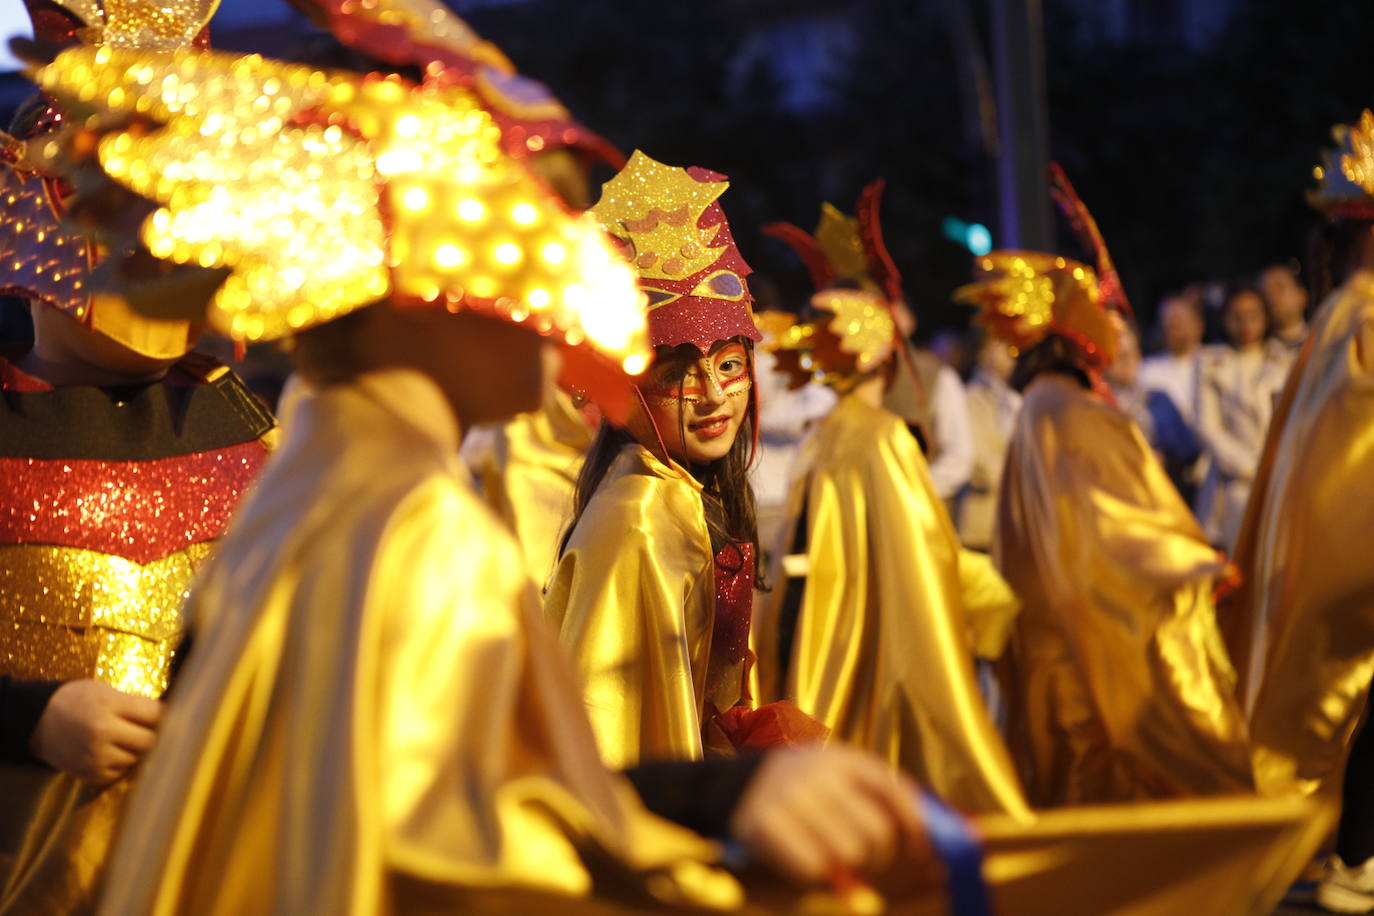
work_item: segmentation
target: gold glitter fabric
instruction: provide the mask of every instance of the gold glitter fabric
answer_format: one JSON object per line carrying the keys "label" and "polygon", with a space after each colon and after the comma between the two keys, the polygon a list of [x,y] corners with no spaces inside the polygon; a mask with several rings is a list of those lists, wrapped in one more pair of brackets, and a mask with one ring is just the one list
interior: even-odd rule
{"label": "gold glitter fabric", "polygon": [[1335,125],[1331,132],[1336,147],[1325,151],[1322,163],[1312,171],[1319,186],[1308,192],[1308,203],[1331,218],[1374,219],[1374,113],[1366,108],[1355,125]]}
{"label": "gold glitter fabric", "polygon": [[195,569],[211,550],[211,543],[202,542],[147,565],[90,550],[42,545],[0,545],[0,595],[5,596],[0,617],[0,671],[20,680],[69,680],[95,677],[125,692],[156,698],[167,688],[171,660],[181,632],[180,609]]}
{"label": "gold glitter fabric", "polygon": [[633,375],[648,365],[644,312],[631,269],[621,263],[591,217],[572,217],[500,147],[501,131],[473,94],[461,89],[358,74],[330,73],[267,59],[208,53],[151,54],[104,48],[71,48],[35,75],[38,83],[67,103],[100,112],[145,116],[163,125],[154,131],[112,131],[99,140],[98,159],[110,177],[161,205],[142,226],[142,240],[157,258],[232,271],[209,303],[210,325],[239,340],[276,339],[388,297],[397,303],[483,309],[575,347],[584,343]]}
{"label": "gold glitter fabric", "polygon": [[1094,269],[1077,261],[1041,252],[1000,250],[978,259],[977,268],[987,277],[957,289],[954,298],[979,308],[978,322],[1019,351],[1036,345],[1053,332],[1074,341],[1079,347],[1086,365],[1097,370],[1109,365],[1117,353],[1116,335],[1107,316]]}
{"label": "gold glitter fabric", "polygon": [[869,261],[862,242],[858,218],[846,214],[826,201],[822,205],[820,218],[814,233],[816,242],[833,271],[835,278],[854,282],[875,292],[880,289],[870,275]]}
{"label": "gold glitter fabric", "polygon": [[855,370],[860,373],[865,373],[879,366],[892,354],[896,335],[896,326],[889,306],[881,297],[863,291],[843,289],[830,289],[816,293],[810,301],[815,310],[834,316],[825,323],[826,328],[838,338],[840,350],[855,357]]}
{"label": "gold glitter fabric", "polygon": [[53,0],[76,16],[87,26],[79,35],[84,44],[155,50],[174,50],[189,47],[207,26],[219,4],[219,0],[97,0]]}

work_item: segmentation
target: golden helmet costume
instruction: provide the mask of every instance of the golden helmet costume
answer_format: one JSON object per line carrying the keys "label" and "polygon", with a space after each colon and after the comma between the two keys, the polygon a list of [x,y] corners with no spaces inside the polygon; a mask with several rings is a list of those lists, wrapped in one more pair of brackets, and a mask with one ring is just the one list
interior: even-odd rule
{"label": "golden helmet costume", "polygon": [[[755,632],[764,698],[787,697],[831,729],[835,738],[869,749],[916,776],[924,784],[965,811],[1028,814],[1011,762],[978,694],[960,571],[961,549],[917,443],[902,419],[857,389],[879,385],[900,344],[889,298],[900,293],[900,282],[883,249],[877,223],[879,183],[864,190],[858,220],[845,217],[828,204],[815,239],[795,227],[775,224],[769,231],[799,250],[819,289],[810,302],[816,317],[811,327],[776,335],[780,347],[803,350],[803,361],[842,396],[831,412],[816,424],[802,448],[784,530],[789,542],[776,551],[770,579],[776,584]],[[839,354],[823,352],[816,341],[824,335],[838,341]],[[834,278],[848,278],[862,289],[831,288]],[[804,579],[788,581],[788,568],[804,567]]]}
{"label": "golden helmet costume", "polygon": [[[1367,439],[1374,416],[1371,353],[1374,331],[1374,275],[1365,269],[1351,276],[1317,308],[1309,335],[1274,412],[1235,557],[1243,579],[1224,615],[1227,642],[1240,673],[1241,694],[1255,751],[1256,780],[1262,792],[1334,793],[1339,790],[1343,764],[1367,703],[1369,682],[1374,674],[1374,626],[1371,569],[1365,544],[1373,505],[1366,499],[1371,465]],[[1309,200],[1331,221],[1374,218],[1374,113],[1366,110],[1355,125],[1335,128],[1336,147],[1316,171],[1320,184]]]}
{"label": "golden helmet costume", "polygon": [[[515,546],[478,501],[457,459],[458,425],[436,385],[416,372],[392,369],[301,396],[292,409],[285,442],[189,601],[197,642],[125,820],[101,905],[109,913],[473,911],[513,888],[585,896],[592,878],[578,852],[598,846],[628,875],[653,874],[652,893],[663,900],[690,886],[704,903],[736,900],[736,885],[694,864],[714,856],[712,845],[648,816],[601,764],[557,645],[541,629],[536,597],[521,573]],[[241,339],[281,338],[387,297],[395,308],[469,309],[533,328],[568,349],[585,385],[615,394],[615,369],[639,370],[648,361],[643,310],[630,267],[619,262],[593,220],[572,218],[500,148],[500,130],[468,91],[434,82],[320,71],[250,56],[136,53],[107,48],[69,50],[37,74],[44,89],[99,113],[144,116],[156,125],[105,130],[93,149],[105,172],[158,205],[138,230],[147,248],[174,262],[218,267],[228,274],[205,308],[209,320]]]}
{"label": "golden helmet costume", "polygon": [[984,278],[959,290],[956,297],[980,307],[979,321],[1031,358],[1058,342],[1060,357],[1028,385],[1008,453],[994,536],[994,558],[1023,603],[1003,668],[1009,710],[1008,739],[1033,805],[1047,806],[1248,791],[1251,783],[1244,722],[1233,694],[1234,676],[1219,637],[1212,596],[1213,586],[1228,573],[1225,559],[1212,549],[1137,427],[1101,395],[1101,373],[1116,354],[1116,338],[1094,268],[1063,257],[1035,252],[997,251],[976,262]]}

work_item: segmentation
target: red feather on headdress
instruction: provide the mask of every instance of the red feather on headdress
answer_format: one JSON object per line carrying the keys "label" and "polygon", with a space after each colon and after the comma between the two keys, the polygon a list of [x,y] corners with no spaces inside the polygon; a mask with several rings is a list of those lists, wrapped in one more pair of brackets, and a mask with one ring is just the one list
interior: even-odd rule
{"label": "red feather on headdress", "polygon": [[1080,243],[1095,259],[1099,286],[1103,301],[1120,309],[1129,316],[1133,316],[1133,312],[1095,219],[1076,192],[1063,169],[1057,162],[1051,162],[1048,167],[1051,195],[1068,221]]}
{"label": "red feather on headdress", "polygon": [[765,234],[785,243],[800,256],[810,275],[813,284],[818,291],[830,287],[835,278],[834,271],[812,234],[794,224],[786,222],[775,222],[763,226],[761,231]]}
{"label": "red feather on headdress", "polygon": [[882,287],[889,301],[895,303],[903,300],[901,276],[884,242],[880,221],[880,203],[886,184],[885,179],[878,178],[863,189],[858,200],[856,215],[858,221],[860,237],[874,278]]}

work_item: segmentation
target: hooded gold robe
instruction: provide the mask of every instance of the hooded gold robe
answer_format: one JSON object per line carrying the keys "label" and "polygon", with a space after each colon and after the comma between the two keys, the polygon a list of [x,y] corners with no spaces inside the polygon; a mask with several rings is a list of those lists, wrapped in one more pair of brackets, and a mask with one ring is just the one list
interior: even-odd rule
{"label": "hooded gold robe", "polygon": [[1278,407],[1257,476],[1236,558],[1244,581],[1225,617],[1228,641],[1240,672],[1260,791],[1271,794],[1336,786],[1374,674],[1374,566],[1368,544],[1374,525],[1374,501],[1369,495],[1374,472],[1374,272],[1357,274],[1322,305]]}
{"label": "hooded gold robe", "polygon": [[[564,660],[540,619],[534,587],[524,578],[517,548],[475,494],[458,457],[458,428],[442,394],[429,379],[408,370],[390,370],[301,397],[283,420],[286,439],[198,582],[186,609],[196,642],[172,698],[157,746],[147,760],[116,846],[100,911],[111,914],[353,914],[484,911],[482,888],[585,898],[593,877],[580,852],[599,849],[601,863],[659,875],[655,891],[672,896],[690,871],[693,889],[729,903],[739,894],[736,885],[697,864],[711,856],[711,844],[649,816],[600,762]],[[580,912],[576,900],[553,904],[544,904]]]}
{"label": "hooded gold robe", "polygon": [[960,566],[960,548],[947,512],[935,491],[918,444],[899,417],[850,393],[817,425],[801,456],[801,469],[789,505],[789,533],[805,511],[808,570],[800,604],[786,684],[779,684],[778,638],[785,579],[780,564],[770,576],[775,588],[755,630],[764,699],[782,694],[829,727],[837,739],[866,748],[902,767],[942,798],[969,812],[1028,813],[1007,751],[986,712],[976,684]]}
{"label": "hooded gold robe", "polygon": [[1004,575],[1023,602],[1004,668],[1009,709],[1008,740],[1032,802],[1037,807],[1247,791],[1251,784],[1244,720],[1233,693],[1234,676],[1220,639],[1212,597],[1213,582],[1225,569],[1133,422],[1064,375],[1043,375],[1029,386],[1010,446],[999,503],[994,554]]}
{"label": "hooded gold robe", "polygon": [[505,424],[476,430],[464,440],[463,451],[479,482],[484,500],[515,534],[525,558],[525,569],[533,581],[542,586],[547,580],[556,562],[561,535],[572,517],[577,477],[595,434],[563,391],[550,385],[540,410],[520,415]]}
{"label": "hooded gold robe", "polygon": [[715,609],[715,566],[698,483],[682,468],[665,464],[643,447],[633,442],[621,450],[571,534],[545,595],[545,610],[582,679],[586,704],[602,755],[613,768],[625,768],[645,759],[700,759],[704,753],[703,714],[708,703],[721,712],[736,704],[744,689],[732,696],[706,697],[706,679]]}

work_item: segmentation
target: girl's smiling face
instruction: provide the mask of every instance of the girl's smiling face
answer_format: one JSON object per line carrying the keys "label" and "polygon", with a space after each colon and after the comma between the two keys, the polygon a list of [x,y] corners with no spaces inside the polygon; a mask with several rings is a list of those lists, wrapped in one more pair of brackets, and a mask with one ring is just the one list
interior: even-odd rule
{"label": "girl's smiling face", "polygon": [[642,444],[654,451],[658,441],[655,426],[672,459],[685,464],[701,464],[724,458],[733,445],[749,409],[750,392],[753,384],[751,363],[745,345],[736,339],[717,342],[705,357],[692,345],[660,350],[643,386],[644,404],[634,409],[628,425],[629,432]]}

